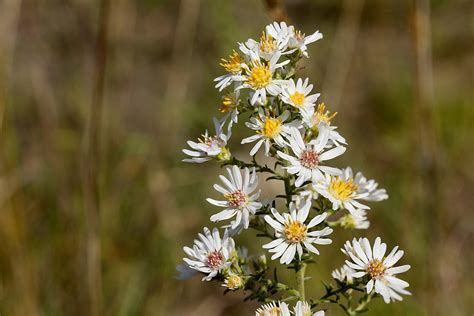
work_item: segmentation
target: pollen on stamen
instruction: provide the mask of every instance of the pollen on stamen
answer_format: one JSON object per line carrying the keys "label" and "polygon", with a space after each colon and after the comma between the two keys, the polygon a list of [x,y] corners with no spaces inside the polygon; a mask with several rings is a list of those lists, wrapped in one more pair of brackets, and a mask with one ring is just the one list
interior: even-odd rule
{"label": "pollen on stamen", "polygon": [[246,194],[241,190],[238,190],[231,193],[226,194],[225,197],[228,201],[229,206],[236,208],[240,207],[247,203],[248,198]]}
{"label": "pollen on stamen", "polygon": [[317,152],[313,150],[309,149],[305,149],[301,154],[299,159],[302,166],[309,168],[314,168],[319,165],[319,156]]}
{"label": "pollen on stamen", "polygon": [[333,177],[329,186],[329,190],[336,198],[340,200],[345,201],[351,197],[353,193],[358,189],[357,185],[353,183],[353,179],[349,179],[345,181],[339,177]]}
{"label": "pollen on stamen", "polygon": [[222,265],[223,259],[222,253],[215,251],[210,253],[209,254],[207,258],[207,264],[210,268],[215,269],[219,268]]}
{"label": "pollen on stamen", "polygon": [[281,119],[269,117],[266,117],[266,118],[261,131],[262,136],[267,137],[265,138],[273,139],[280,134],[282,125],[282,123]]}
{"label": "pollen on stamen", "polygon": [[258,89],[266,87],[271,81],[272,77],[272,74],[268,66],[260,62],[256,62],[250,70],[250,71],[247,77],[247,81],[246,82],[253,88]]}
{"label": "pollen on stamen", "polygon": [[299,221],[293,221],[293,220],[284,225],[284,235],[286,240],[292,243],[298,243],[302,241],[306,238],[307,230],[307,229],[306,225],[305,225]]}
{"label": "pollen on stamen", "polygon": [[367,272],[372,279],[375,279],[380,277],[384,275],[386,268],[381,260],[376,259],[371,261],[370,261],[366,269],[368,271]]}
{"label": "pollen on stamen", "polygon": [[292,102],[297,106],[302,106],[304,105],[305,97],[304,93],[302,93],[297,91],[289,97]]}

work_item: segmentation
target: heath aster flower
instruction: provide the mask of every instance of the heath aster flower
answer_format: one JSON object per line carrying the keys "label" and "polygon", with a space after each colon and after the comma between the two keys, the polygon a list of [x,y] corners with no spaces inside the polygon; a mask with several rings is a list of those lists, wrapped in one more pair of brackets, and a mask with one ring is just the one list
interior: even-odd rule
{"label": "heath aster flower", "polygon": [[251,156],[255,155],[262,145],[263,143],[265,146],[265,153],[268,157],[272,141],[279,146],[284,146],[285,142],[282,136],[288,134],[289,128],[287,125],[283,124],[289,116],[289,112],[285,111],[282,115],[275,117],[265,115],[261,107],[258,111],[258,117],[251,117],[250,122],[246,122],[246,126],[258,132],[257,134],[243,139],[241,143],[244,144],[256,141],[258,141],[251,150],[250,153]]}
{"label": "heath aster flower", "polygon": [[321,230],[312,230],[312,228],[324,221],[327,215],[326,213],[316,216],[307,223],[305,223],[308,217],[311,206],[311,202],[308,200],[301,204],[298,210],[294,202],[290,202],[290,213],[285,213],[281,215],[276,209],[272,208],[271,211],[273,217],[268,215],[264,216],[265,221],[273,227],[275,231],[275,235],[276,239],[262,246],[270,252],[275,254],[270,259],[280,258],[280,263],[289,265],[297,253],[300,259],[303,253],[303,247],[309,251],[319,255],[319,251],[312,244],[326,245],[332,243],[331,240],[323,237],[331,234],[333,230],[327,226]]}
{"label": "heath aster flower", "polygon": [[352,178],[348,177],[348,174],[340,172],[342,173],[337,176],[326,175],[324,178],[317,181],[315,187],[318,192],[329,200],[332,204],[333,209],[336,210],[343,208],[354,214],[355,214],[357,209],[369,209],[369,207],[360,203],[356,200],[364,198],[364,194],[357,193],[358,186],[354,182]]}
{"label": "heath aster flower", "polygon": [[242,85],[237,89],[248,88],[252,89],[250,103],[254,106],[257,102],[260,104],[264,104],[267,99],[267,92],[271,95],[275,96],[280,93],[282,85],[286,85],[286,80],[275,79],[274,76],[276,70],[288,64],[289,60],[278,63],[281,54],[277,53],[267,62],[262,62],[258,56],[252,56],[252,61],[245,68],[245,73],[235,80],[242,81]]}
{"label": "heath aster flower", "polygon": [[244,168],[244,174],[243,179],[239,169],[236,165],[231,168],[227,168],[228,179],[221,175],[220,178],[224,185],[215,184],[214,189],[221,193],[226,200],[222,201],[209,198],[206,200],[213,205],[226,208],[223,211],[211,216],[210,220],[214,222],[226,220],[235,217],[235,220],[231,223],[231,227],[234,231],[238,227],[247,229],[250,221],[250,214],[254,214],[263,205],[255,200],[259,197],[260,191],[252,194],[258,186],[258,181],[254,167],[251,173],[248,168]]}
{"label": "heath aster flower", "polygon": [[324,178],[323,172],[331,174],[339,174],[340,170],[336,168],[321,165],[324,161],[329,160],[341,155],[346,151],[345,147],[339,146],[326,151],[326,147],[328,139],[328,135],[325,129],[321,129],[320,133],[316,139],[308,143],[305,143],[300,133],[296,128],[290,129],[290,134],[287,138],[290,146],[293,152],[293,156],[281,151],[277,152],[278,156],[289,162],[289,166],[285,167],[290,174],[295,174],[298,176],[295,183],[298,188],[306,181]]}
{"label": "heath aster flower", "polygon": [[234,252],[235,245],[234,240],[228,236],[227,231],[224,234],[223,238],[221,239],[217,228],[214,228],[212,232],[206,227],[204,229],[204,234],[199,234],[199,240],[195,239],[193,248],[187,247],[182,248],[189,258],[183,258],[184,262],[188,265],[188,267],[202,273],[207,274],[202,280],[210,281],[214,277],[220,272],[231,265],[229,258],[233,250]]}
{"label": "heath aster flower", "polygon": [[226,145],[231,136],[232,121],[228,123],[227,135],[222,131],[225,124],[225,119],[220,121],[215,118],[213,118],[215,129],[215,135],[211,136],[209,135],[207,130],[197,142],[189,141],[187,143],[191,148],[193,150],[185,149],[181,150],[186,154],[192,157],[189,159],[183,159],[184,162],[201,163],[208,161],[215,158],[216,159],[224,161],[230,159],[230,152]]}
{"label": "heath aster flower", "polygon": [[372,248],[367,238],[363,238],[358,240],[354,239],[351,244],[346,243],[344,253],[349,256],[351,260],[346,260],[346,265],[354,270],[351,277],[360,278],[367,275],[370,279],[366,285],[367,294],[373,291],[381,295],[386,303],[396,300],[402,300],[401,294],[410,295],[412,294],[405,289],[410,285],[406,282],[396,277],[397,274],[405,272],[410,269],[409,265],[394,267],[394,266],[404,254],[403,250],[398,250],[398,245],[393,249],[388,256],[384,257],[387,247],[386,243],[381,243],[380,237],[377,237]]}
{"label": "heath aster flower", "polygon": [[283,89],[281,95],[281,99],[286,103],[298,109],[301,113],[305,113],[305,115],[311,115],[314,113],[314,109],[315,103],[320,95],[319,93],[311,95],[309,95],[312,90],[313,86],[312,84],[308,84],[309,80],[307,77],[304,81],[300,78],[296,82],[292,79],[289,80],[287,85]]}

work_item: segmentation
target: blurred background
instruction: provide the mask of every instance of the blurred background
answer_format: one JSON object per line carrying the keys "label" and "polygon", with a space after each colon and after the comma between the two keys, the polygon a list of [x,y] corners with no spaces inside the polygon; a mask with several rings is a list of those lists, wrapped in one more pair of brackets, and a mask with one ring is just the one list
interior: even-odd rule
{"label": "blurred background", "polygon": [[[242,293],[223,294],[220,284],[200,282],[200,278],[177,282],[175,268],[183,256],[182,246],[189,245],[215,211],[204,199],[215,195],[212,187],[221,171],[216,164],[189,165],[181,162],[185,140],[197,138],[207,127],[212,131],[211,117],[219,114],[220,97],[211,80],[224,72],[218,64],[221,57],[227,57],[237,43],[251,37],[258,39],[265,26],[275,19],[286,19],[307,34],[320,30],[325,38],[311,45],[300,76],[309,76],[330,110],[340,112],[334,122],[350,144],[346,153],[335,162],[340,168],[349,165],[376,180],[389,192],[390,200],[371,205],[371,228],[366,231],[336,231],[332,247],[325,247],[308,273],[314,277],[307,285],[308,293],[316,298],[323,292],[320,280],[331,281],[330,270],[342,265],[344,258],[339,249],[344,241],[355,236],[382,237],[389,247],[399,245],[406,253],[401,262],[413,266],[404,276],[413,294],[402,302],[388,305],[377,299],[368,315],[470,315],[474,312],[473,241],[474,132],[473,87],[474,51],[474,9],[472,0],[415,0],[411,1],[351,0],[233,1],[189,0],[0,0],[0,315],[253,315],[258,303],[242,303]],[[250,132],[242,127],[235,129],[230,149],[238,158],[247,158],[250,147],[238,145]],[[264,185],[264,198],[283,188]],[[236,241],[249,244],[253,240],[250,232]],[[251,251],[261,252],[260,244],[252,243]],[[327,315],[341,315],[337,309]]]}

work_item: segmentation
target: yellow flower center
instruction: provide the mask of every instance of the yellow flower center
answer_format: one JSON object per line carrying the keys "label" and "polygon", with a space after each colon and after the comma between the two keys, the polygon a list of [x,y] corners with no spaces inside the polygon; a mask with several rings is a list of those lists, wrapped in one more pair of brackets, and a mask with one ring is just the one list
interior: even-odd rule
{"label": "yellow flower center", "polygon": [[240,190],[238,190],[231,193],[225,194],[224,196],[228,201],[228,203],[230,207],[238,208],[242,206],[247,203],[247,194]]}
{"label": "yellow flower center", "polygon": [[261,132],[260,132],[262,136],[269,139],[273,139],[277,136],[278,136],[281,130],[282,125],[282,121],[278,118],[266,117],[265,121],[262,128]]}
{"label": "yellow flower center", "polygon": [[383,276],[383,275],[385,272],[386,268],[381,260],[375,259],[371,261],[370,261],[366,269],[367,272],[372,279],[374,279]]}
{"label": "yellow flower center", "polygon": [[289,96],[290,99],[295,105],[300,107],[304,105],[305,97],[306,96],[302,93],[297,91],[293,94]]}
{"label": "yellow flower center", "polygon": [[345,201],[350,198],[353,193],[357,190],[357,185],[353,184],[353,179],[350,179],[346,181],[343,180],[339,177],[333,177],[329,186],[329,190],[332,195],[338,199],[342,201]]}
{"label": "yellow flower center", "polygon": [[331,123],[331,120],[337,115],[337,111],[332,114],[328,111],[327,112],[325,106],[324,102],[320,104],[319,103],[317,111],[314,113],[313,118],[313,122],[315,126],[321,122],[327,123],[328,127]]}
{"label": "yellow flower center", "polygon": [[284,229],[284,233],[285,239],[291,243],[298,243],[302,241],[306,238],[307,231],[307,227],[304,224],[297,220],[296,221],[290,220],[289,222],[285,224]]}
{"label": "yellow flower center", "polygon": [[222,63],[220,63],[220,66],[224,67],[224,69],[228,72],[235,74],[240,73],[242,69],[241,64],[245,62],[243,58],[234,50],[232,54],[229,56],[229,60],[221,59]]}
{"label": "yellow flower center", "polygon": [[242,285],[242,281],[241,277],[235,274],[232,274],[228,276],[225,281],[227,287],[232,290],[240,288]]}
{"label": "yellow flower center", "polygon": [[263,88],[267,86],[271,81],[272,77],[272,74],[268,66],[260,62],[256,62],[252,67],[247,77],[247,84],[249,84],[252,88],[257,89]]}
{"label": "yellow flower center", "polygon": [[274,51],[277,47],[276,48],[276,43],[272,37],[264,32],[262,32],[262,35],[260,39],[260,50],[265,53],[270,53]]}

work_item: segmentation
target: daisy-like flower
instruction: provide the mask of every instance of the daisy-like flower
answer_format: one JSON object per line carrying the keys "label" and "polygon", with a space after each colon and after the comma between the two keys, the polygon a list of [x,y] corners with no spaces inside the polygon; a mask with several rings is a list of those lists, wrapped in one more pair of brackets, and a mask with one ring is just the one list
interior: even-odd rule
{"label": "daisy-like flower", "polygon": [[307,45],[323,38],[323,34],[318,31],[317,31],[312,34],[308,36],[304,36],[306,35],[301,32],[302,31],[296,30],[289,39],[288,43],[288,47],[291,49],[291,48],[295,48],[299,50],[302,54],[303,56],[308,57],[307,49]]}
{"label": "daisy-like flower", "polygon": [[224,210],[211,216],[210,220],[216,222],[226,220],[235,217],[235,220],[231,224],[231,229],[242,228],[247,229],[250,221],[250,214],[255,214],[257,210],[261,208],[262,204],[256,201],[260,194],[260,190],[252,194],[258,186],[258,181],[254,167],[251,172],[248,168],[244,168],[244,174],[243,178],[238,167],[234,165],[232,168],[227,168],[228,179],[221,175],[220,178],[224,185],[215,184],[214,189],[223,194],[223,195],[226,200],[222,201],[209,198],[206,200],[210,203],[217,206],[226,208]]}
{"label": "daisy-like flower", "polygon": [[370,223],[367,218],[366,211],[367,210],[361,209],[357,209],[353,212],[347,214],[339,218],[336,223],[340,225],[342,227],[346,229],[368,229],[370,225]]}
{"label": "daisy-like flower", "polygon": [[294,34],[294,28],[293,26],[289,26],[284,22],[274,22],[271,24],[267,25],[265,29],[267,34],[273,38],[276,42],[277,43],[277,47],[282,51],[283,51],[288,47],[288,43],[290,39]]}
{"label": "daisy-like flower", "polygon": [[353,270],[346,265],[343,265],[341,268],[333,270],[331,274],[333,278],[341,282],[345,282],[349,284],[351,284],[353,283],[353,279],[352,275],[354,272],[354,270]]}
{"label": "daisy-like flower", "polygon": [[307,78],[303,81],[300,77],[296,82],[292,79],[288,81],[288,83],[282,92],[281,97],[284,102],[292,106],[297,108],[301,113],[305,113],[306,116],[312,115],[314,113],[314,109],[315,103],[320,95],[319,93],[311,95],[309,95],[312,90],[313,86],[312,84],[308,84],[310,80]]}
{"label": "daisy-like flower", "polygon": [[231,263],[229,259],[232,252],[235,248],[235,243],[233,239],[229,237],[227,231],[226,231],[221,239],[218,229],[214,228],[212,232],[206,227],[204,229],[204,234],[199,233],[199,241],[197,238],[194,242],[193,248],[187,247],[182,248],[189,258],[182,258],[188,267],[202,273],[207,274],[202,280],[210,281],[214,277],[220,272],[231,265]]}
{"label": "daisy-like flower", "polygon": [[282,115],[275,117],[265,115],[263,109],[259,108],[258,113],[258,117],[251,117],[250,122],[246,122],[246,126],[251,129],[256,131],[256,135],[251,136],[243,139],[241,143],[244,144],[257,141],[257,142],[250,151],[251,156],[255,155],[262,145],[263,143],[265,146],[265,153],[268,157],[272,141],[279,146],[284,146],[285,142],[282,136],[287,134],[289,130],[288,125],[283,124],[289,116],[289,112],[285,111]]}
{"label": "daisy-like flower", "polygon": [[227,74],[218,77],[213,80],[217,83],[215,87],[221,91],[239,78],[242,73],[243,68],[246,63],[244,57],[234,50],[233,53],[229,56],[228,60],[222,58],[220,64],[227,72]]}
{"label": "daisy-like flower", "polygon": [[368,276],[370,279],[366,285],[367,294],[372,292],[372,290],[381,295],[386,303],[397,300],[403,300],[400,294],[411,295],[411,293],[405,289],[410,285],[406,282],[396,277],[397,274],[405,272],[410,269],[410,265],[406,265],[395,267],[394,266],[404,254],[403,250],[398,250],[398,245],[384,258],[387,247],[386,243],[382,243],[380,237],[377,237],[372,248],[368,239],[364,238],[358,240],[354,239],[351,244],[347,242],[343,251],[352,260],[346,260],[346,265],[353,269],[352,277],[357,278]]}
{"label": "daisy-like flower", "polygon": [[294,312],[293,315],[296,316],[324,316],[325,314],[325,312],[323,311],[319,311],[315,313],[312,313],[310,305],[305,301],[298,301],[294,308]]}
{"label": "daisy-like flower", "polygon": [[192,157],[189,159],[183,159],[184,162],[197,163],[202,163],[214,159],[214,158],[222,161],[226,161],[231,157],[229,149],[226,147],[227,143],[231,136],[231,132],[232,122],[229,122],[226,135],[223,131],[225,123],[225,118],[220,121],[215,118],[213,118],[215,129],[214,137],[209,135],[207,130],[197,142],[191,141],[186,142],[192,150],[186,149],[181,150],[186,154]]}
{"label": "daisy-like flower", "polygon": [[245,73],[237,78],[238,81],[242,81],[242,85],[237,89],[248,88],[252,89],[250,103],[254,106],[257,102],[263,104],[266,102],[267,92],[271,95],[275,96],[279,94],[282,86],[286,84],[286,80],[280,80],[274,78],[275,71],[280,68],[289,63],[289,60],[278,63],[281,54],[278,52],[273,55],[269,62],[262,62],[258,56],[251,54],[251,60],[250,65],[245,65]]}
{"label": "daisy-like flower", "polygon": [[329,141],[335,145],[346,144],[346,140],[336,131],[337,127],[331,125],[331,120],[337,115],[337,111],[331,114],[328,110],[327,112],[324,102],[318,105],[317,110],[312,112],[313,113],[302,112],[303,119],[303,123],[309,128],[312,134],[317,134],[319,131],[321,125],[324,125],[321,128],[324,128],[328,130],[328,137]]}
{"label": "daisy-like flower", "polygon": [[280,258],[280,264],[290,264],[296,254],[301,258],[303,251],[303,247],[312,253],[319,254],[319,252],[312,244],[326,245],[332,243],[331,240],[323,237],[331,234],[333,230],[327,226],[321,230],[311,230],[312,228],[321,223],[326,219],[327,215],[326,213],[316,216],[307,223],[305,223],[308,217],[309,211],[311,207],[311,203],[308,199],[305,203],[301,204],[298,210],[294,202],[290,202],[290,213],[284,213],[282,216],[276,209],[272,208],[271,212],[273,216],[266,215],[264,218],[266,222],[272,226],[275,231],[275,235],[276,239],[262,246],[264,248],[269,250],[269,252],[274,253],[271,259]]}
{"label": "daisy-like flower", "polygon": [[283,302],[273,302],[262,305],[260,308],[259,307],[256,311],[256,316],[290,316],[290,312],[287,304]]}
{"label": "daisy-like flower", "polygon": [[368,180],[360,171],[353,177],[353,173],[351,168],[347,166],[347,168],[343,170],[345,177],[350,178],[354,178],[354,184],[357,185],[357,193],[361,195],[363,200],[370,201],[381,201],[389,198],[385,189],[378,189],[378,183],[372,179]]}
{"label": "daisy-like flower", "polygon": [[277,152],[278,156],[290,163],[290,166],[285,167],[290,174],[295,174],[298,176],[294,184],[299,187],[306,181],[313,179],[314,180],[324,178],[323,172],[336,175],[340,173],[340,169],[321,165],[325,161],[332,159],[341,155],[345,152],[346,148],[341,146],[330,149],[326,151],[326,147],[328,140],[327,130],[321,129],[316,139],[308,143],[304,143],[303,139],[297,128],[291,128],[289,134],[287,137],[290,147],[293,152],[293,156],[280,151]]}
{"label": "daisy-like flower", "polygon": [[370,209],[369,207],[356,200],[361,199],[366,195],[357,193],[358,188],[353,179],[346,174],[341,172],[340,175],[334,176],[326,174],[325,178],[321,179],[317,181],[315,187],[318,192],[332,203],[333,210],[336,210],[344,208],[354,215],[357,213],[356,209]]}

